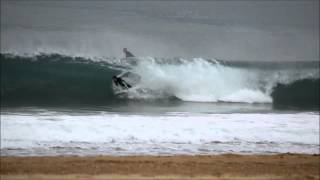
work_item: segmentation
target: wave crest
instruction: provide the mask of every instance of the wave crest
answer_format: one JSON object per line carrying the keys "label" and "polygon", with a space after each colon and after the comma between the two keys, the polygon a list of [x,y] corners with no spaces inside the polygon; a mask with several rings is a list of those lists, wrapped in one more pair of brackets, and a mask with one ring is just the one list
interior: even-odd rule
{"label": "wave crest", "polygon": [[[272,103],[283,104],[282,98],[286,93],[278,93],[281,91],[293,93],[290,104],[294,104],[296,98],[299,94],[312,93],[304,101],[308,104],[315,104],[319,106],[317,93],[319,89],[319,67],[309,63],[283,64],[277,65],[273,63],[265,64],[249,62],[244,63],[209,60],[201,58],[187,59],[180,58],[164,59],[149,57],[123,60],[115,58],[90,59],[79,57],[64,56],[59,54],[45,54],[33,56],[15,56],[11,54],[1,54],[1,82],[1,91],[2,105],[8,104],[35,103],[41,102],[45,104],[51,103],[87,103],[102,104],[119,101],[119,97],[115,95],[111,87],[111,77],[123,71],[129,70],[142,78],[135,89],[130,90],[125,99],[168,99],[172,98],[186,101],[209,102]],[[297,86],[296,81],[310,80],[310,83],[303,83],[302,88],[292,91]],[[289,86],[284,91],[280,86]]]}

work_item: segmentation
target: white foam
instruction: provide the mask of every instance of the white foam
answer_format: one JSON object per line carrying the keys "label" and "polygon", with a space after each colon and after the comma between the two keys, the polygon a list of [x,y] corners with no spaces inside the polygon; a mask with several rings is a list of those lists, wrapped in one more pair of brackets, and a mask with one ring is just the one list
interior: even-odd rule
{"label": "white foam", "polygon": [[271,93],[273,88],[279,83],[286,84],[290,83],[299,79],[319,77],[318,70],[305,72],[285,70],[281,72],[270,70],[243,68],[239,68],[221,65],[217,61],[211,62],[201,58],[187,59],[189,60],[179,59],[178,63],[174,61],[165,61],[161,62],[151,57],[146,58],[139,58],[137,66],[133,67],[132,71],[141,76],[141,81],[139,85],[139,89],[147,89],[146,93],[142,93],[134,90],[129,92],[129,98],[139,99],[152,98],[160,98],[164,96],[173,96],[185,101],[206,102],[216,102],[220,101],[231,102],[256,103],[272,103]]}
{"label": "white foam", "polygon": [[269,96],[257,90],[255,91],[253,90],[243,89],[241,90],[240,90],[227,96],[221,98],[220,100],[227,102],[239,102],[256,103],[268,103],[272,102],[272,98]]}
{"label": "white foam", "polygon": [[[241,151],[258,152],[294,152],[317,153],[319,146],[319,114],[223,114],[201,115],[180,114],[179,116],[153,116],[131,115],[116,115],[108,114],[81,116],[61,115],[39,116],[3,115],[1,118],[1,150],[11,148],[22,148],[26,149],[39,148],[49,148],[53,146],[61,146],[65,148],[76,145],[77,147],[98,149],[100,153],[115,154],[120,152],[108,149],[109,148],[115,146],[126,151],[127,154],[132,154],[139,153],[146,154],[154,152],[159,153],[199,153],[199,149],[206,149],[208,153],[213,153],[218,151],[225,152],[237,152]],[[170,148],[174,148],[171,152]]]}

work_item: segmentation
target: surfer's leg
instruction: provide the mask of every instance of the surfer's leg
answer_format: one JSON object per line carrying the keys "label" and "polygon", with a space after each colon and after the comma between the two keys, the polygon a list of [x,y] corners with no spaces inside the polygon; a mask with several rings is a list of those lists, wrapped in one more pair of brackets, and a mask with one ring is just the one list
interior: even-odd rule
{"label": "surfer's leg", "polygon": [[119,85],[118,81],[114,80],[113,81],[117,87]]}
{"label": "surfer's leg", "polygon": [[119,84],[123,87],[125,88],[126,86],[125,82],[122,80],[118,82],[120,83]]}

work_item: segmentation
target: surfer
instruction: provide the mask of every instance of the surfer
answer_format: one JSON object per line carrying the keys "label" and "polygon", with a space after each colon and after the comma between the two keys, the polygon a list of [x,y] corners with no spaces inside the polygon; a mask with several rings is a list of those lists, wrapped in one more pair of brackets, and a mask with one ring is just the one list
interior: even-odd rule
{"label": "surfer", "polygon": [[132,53],[127,50],[127,48],[123,48],[123,52],[124,52],[126,58],[131,57],[135,57]]}
{"label": "surfer", "polygon": [[[121,78],[121,75],[117,75],[119,76],[114,76],[113,75],[112,80],[116,86],[121,86],[123,88],[128,89],[132,87],[131,85],[126,82],[126,81]],[[128,48],[123,48],[123,51],[125,55],[125,58],[134,57],[134,55],[130,52],[126,49]]]}
{"label": "surfer", "polygon": [[133,87],[131,85],[124,81],[121,77],[113,76],[112,79],[117,87],[119,84],[121,87],[126,88],[128,88],[126,89]]}

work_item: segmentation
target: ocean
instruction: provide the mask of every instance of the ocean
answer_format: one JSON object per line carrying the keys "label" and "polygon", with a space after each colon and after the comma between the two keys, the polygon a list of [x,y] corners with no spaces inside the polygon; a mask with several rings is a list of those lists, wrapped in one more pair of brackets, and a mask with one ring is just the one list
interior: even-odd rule
{"label": "ocean", "polygon": [[[86,59],[79,57],[72,57],[55,54],[28,57],[3,54],[1,58],[2,75],[1,112],[1,154],[5,156],[72,155],[139,155],[143,154],[162,155],[189,154],[251,153],[319,153],[319,68],[316,62],[294,62],[278,64],[268,63],[239,62],[235,63],[197,58],[193,59],[157,59],[153,58],[117,59]],[[128,93],[115,96],[111,83],[112,76],[127,71],[133,72],[142,77],[136,88],[129,89]]]}
{"label": "ocean", "polygon": [[[286,3],[269,1],[257,2],[248,1],[238,2],[209,2],[177,1],[164,3],[157,1],[140,2],[114,1],[65,1],[1,1],[1,156],[63,156],[76,155],[83,156],[106,155],[118,156],[129,155],[206,155],[232,153],[239,154],[262,154],[295,153],[319,154],[320,145],[319,140],[319,38],[318,19],[319,9],[316,1]],[[112,76],[128,71],[140,77],[126,93],[116,94],[112,84]],[[132,58],[125,58],[120,54],[123,47],[127,47],[138,57]],[[305,12],[297,15],[297,10]]]}

